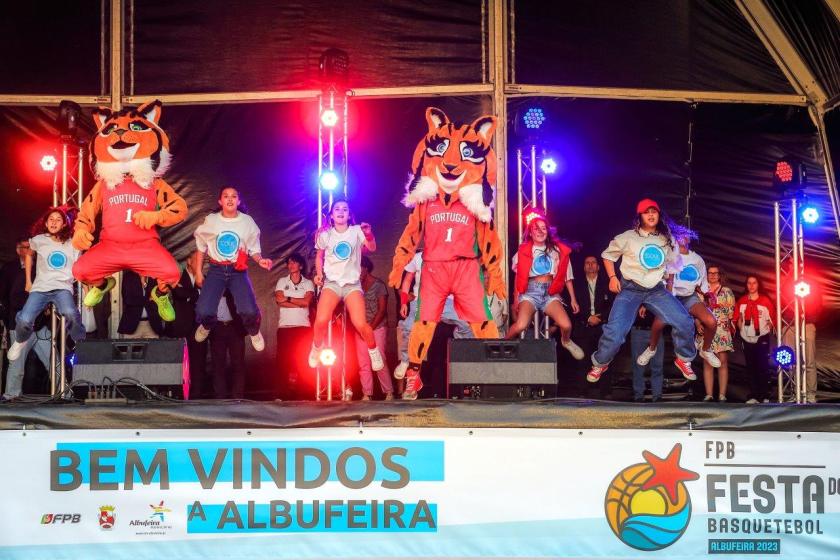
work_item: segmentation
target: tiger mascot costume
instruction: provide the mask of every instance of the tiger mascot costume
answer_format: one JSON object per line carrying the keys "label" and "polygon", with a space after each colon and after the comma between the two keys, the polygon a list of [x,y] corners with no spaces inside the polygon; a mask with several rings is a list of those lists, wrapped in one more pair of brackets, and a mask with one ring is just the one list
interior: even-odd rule
{"label": "tiger mascot costume", "polygon": [[[93,117],[97,127],[90,149],[91,166],[98,180],[84,200],[75,222],[73,240],[74,247],[85,252],[73,266],[75,279],[91,287],[83,301],[88,308],[97,305],[115,284],[114,273],[130,269],[140,275],[156,279],[158,284],[151,294],[164,321],[174,321],[175,314],[168,289],[178,283],[180,276],[178,264],[160,242],[156,226],[166,227],[179,223],[187,217],[187,204],[161,177],[170,163],[169,139],[158,123],[161,113],[161,102],[156,100],[135,109],[124,109],[115,113],[103,108],[94,110]],[[102,213],[102,227],[98,243],[92,246],[97,215]]]}
{"label": "tiger mascot costume", "polygon": [[[483,115],[470,125],[455,125],[440,108],[427,108],[426,113],[428,131],[415,150],[412,162],[413,178],[404,202],[411,210],[409,221],[397,245],[388,285],[399,289],[405,267],[412,260],[419,245],[423,242],[423,252],[417,318],[412,328],[408,345],[409,362],[400,364],[395,373],[396,378],[408,377],[403,399],[415,400],[421,388],[420,367],[425,358],[448,296],[453,294],[456,313],[461,319],[468,322],[476,338],[498,338],[499,333],[488,306],[485,292],[506,299],[506,293],[501,267],[501,243],[493,222],[491,208],[496,177],[496,159],[491,144],[497,118]],[[408,293],[400,292],[402,303],[407,301]]]}

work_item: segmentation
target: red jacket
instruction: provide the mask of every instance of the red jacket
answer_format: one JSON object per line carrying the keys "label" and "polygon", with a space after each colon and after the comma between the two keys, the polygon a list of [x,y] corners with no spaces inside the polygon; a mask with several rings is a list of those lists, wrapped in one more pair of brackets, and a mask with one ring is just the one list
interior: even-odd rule
{"label": "red jacket", "polygon": [[[526,292],[530,272],[533,261],[533,241],[529,240],[521,244],[518,250],[515,287],[517,293],[521,294]],[[556,295],[562,293],[565,286],[565,278],[571,250],[568,246],[556,240],[553,240],[560,254],[560,261],[558,265],[556,273],[549,288],[549,295]]]}

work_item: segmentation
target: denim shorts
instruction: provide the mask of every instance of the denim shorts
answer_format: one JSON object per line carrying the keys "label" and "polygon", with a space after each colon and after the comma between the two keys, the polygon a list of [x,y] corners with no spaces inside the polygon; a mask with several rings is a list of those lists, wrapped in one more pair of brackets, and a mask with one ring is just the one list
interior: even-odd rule
{"label": "denim shorts", "polygon": [[341,300],[343,300],[350,294],[355,291],[359,291],[363,296],[364,292],[360,282],[357,282],[340,286],[337,282],[326,280],[323,286],[323,289],[328,289],[338,295]]}
{"label": "denim shorts", "polygon": [[530,302],[539,312],[544,312],[546,306],[552,301],[557,301],[563,304],[560,295],[549,295],[548,291],[551,283],[546,282],[540,282],[529,280],[526,291],[519,296],[520,303],[524,300]]}
{"label": "denim shorts", "polygon": [[691,294],[686,296],[676,296],[678,300],[682,303],[686,310],[690,310],[695,304],[702,303],[699,297],[695,292]]}

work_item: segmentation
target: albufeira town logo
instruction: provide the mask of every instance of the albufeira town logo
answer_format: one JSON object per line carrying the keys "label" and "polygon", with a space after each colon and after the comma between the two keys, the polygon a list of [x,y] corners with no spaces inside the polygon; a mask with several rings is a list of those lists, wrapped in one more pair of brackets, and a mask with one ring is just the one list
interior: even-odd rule
{"label": "albufeira town logo", "polygon": [[698,473],[680,467],[679,463],[682,447],[678,442],[664,460],[646,450],[641,453],[646,462],[631,465],[620,471],[611,482],[605,495],[605,514],[609,525],[615,535],[625,544],[635,549],[647,551],[661,550],[675,543],[686,530],[691,516],[691,500],[684,482],[699,479]]}

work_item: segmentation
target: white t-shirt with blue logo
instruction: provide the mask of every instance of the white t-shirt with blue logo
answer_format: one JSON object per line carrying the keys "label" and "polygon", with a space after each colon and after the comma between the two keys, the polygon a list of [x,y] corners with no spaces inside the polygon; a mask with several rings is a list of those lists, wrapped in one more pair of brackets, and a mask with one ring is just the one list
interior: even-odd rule
{"label": "white t-shirt with blue logo", "polygon": [[62,243],[54,240],[49,234],[40,234],[30,239],[30,245],[33,251],[37,253],[35,275],[32,285],[31,292],[46,292],[54,290],[65,290],[72,291],[74,280],[72,273],[72,266],[79,257],[80,252],[73,247],[70,239]]}
{"label": "white t-shirt with blue logo", "polygon": [[202,252],[206,252],[213,261],[235,263],[240,250],[244,251],[250,256],[261,252],[260,239],[260,231],[253,219],[247,214],[240,212],[234,218],[225,218],[219,211],[208,215],[194,233],[197,249]]}
{"label": "white t-shirt with blue logo", "polygon": [[333,227],[319,233],[315,245],[317,250],[324,250],[324,275],[327,281],[331,281],[343,286],[359,282],[360,277],[362,250],[365,240],[364,234],[359,225],[351,225],[343,232],[339,232]]}
{"label": "white t-shirt with blue logo", "polygon": [[[545,245],[540,247],[535,244],[532,247],[532,265],[529,274],[529,278],[550,274],[552,276],[556,275],[560,259],[560,254],[557,250],[547,251]],[[571,260],[569,259],[565,273],[565,277],[564,281],[571,281],[574,279]],[[512,261],[512,269],[516,271],[518,263],[518,252],[513,255]]]}
{"label": "white t-shirt with blue logo", "polygon": [[664,236],[642,230],[637,231],[630,229],[615,237],[601,255],[605,259],[616,263],[621,258],[620,272],[623,278],[636,283],[645,288],[651,289],[664,280],[666,273],[666,267],[670,270],[675,270],[681,268],[681,259],[675,242],[671,239],[671,248]]}
{"label": "white t-shirt with blue logo", "polygon": [[698,285],[703,293],[707,293],[709,290],[706,267],[704,260],[695,251],[690,251],[686,254],[680,254],[682,267],[669,272],[674,272],[673,295],[684,297],[695,293],[695,289]]}

